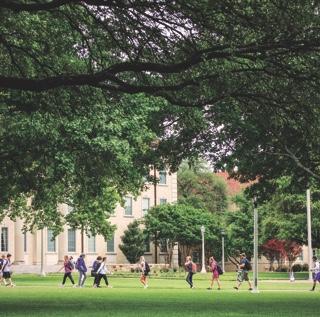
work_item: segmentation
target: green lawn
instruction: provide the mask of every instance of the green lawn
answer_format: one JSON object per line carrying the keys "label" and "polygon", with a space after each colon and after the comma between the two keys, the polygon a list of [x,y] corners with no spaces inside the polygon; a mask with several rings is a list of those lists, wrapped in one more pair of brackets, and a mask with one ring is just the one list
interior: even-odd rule
{"label": "green lawn", "polygon": [[58,288],[62,275],[54,275],[43,278],[32,275],[25,275],[13,276],[17,287],[13,288],[0,287],[0,316],[129,316],[149,316],[153,317],[162,316],[244,316],[248,317],[255,316],[305,316],[319,316],[320,306],[320,288],[315,292],[309,292],[310,284],[305,281],[298,281],[291,283],[284,281],[262,281],[259,286],[261,292],[257,294],[249,293],[246,283],[241,290],[237,292],[232,288],[234,284],[231,280],[232,274],[223,275],[223,290],[207,291],[208,282],[203,275],[197,274],[195,280],[196,289],[189,289],[182,277],[173,279],[165,278],[151,278],[149,283],[150,287],[146,290],[141,287],[137,278],[121,278],[112,275],[109,279],[114,288],[110,289],[105,288],[97,289],[91,288],[92,278],[88,279],[87,287],[83,289],[73,289],[68,282],[65,288]]}

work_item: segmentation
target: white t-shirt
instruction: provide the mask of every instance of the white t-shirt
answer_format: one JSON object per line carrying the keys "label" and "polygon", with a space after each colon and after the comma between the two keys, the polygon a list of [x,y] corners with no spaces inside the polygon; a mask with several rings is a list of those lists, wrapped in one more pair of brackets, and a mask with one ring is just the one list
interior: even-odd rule
{"label": "white t-shirt", "polygon": [[319,261],[316,261],[315,263],[314,261],[314,265],[313,272],[316,274],[320,273],[320,262]]}
{"label": "white t-shirt", "polygon": [[3,263],[3,272],[10,272],[11,265],[11,261],[10,261],[7,259],[5,259]]}
{"label": "white t-shirt", "polygon": [[100,264],[99,270],[98,268],[97,273],[100,274],[105,274],[109,273],[109,271],[106,264],[103,262]]}

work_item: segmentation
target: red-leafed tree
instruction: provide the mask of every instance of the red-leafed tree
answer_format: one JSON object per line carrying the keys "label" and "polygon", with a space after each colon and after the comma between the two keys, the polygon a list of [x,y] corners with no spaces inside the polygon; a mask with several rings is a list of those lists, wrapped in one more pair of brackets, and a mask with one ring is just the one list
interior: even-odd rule
{"label": "red-leafed tree", "polygon": [[270,265],[269,270],[273,270],[273,265],[276,260],[280,269],[283,264],[284,260],[288,260],[289,264],[289,269],[291,270],[292,265],[295,261],[302,251],[302,246],[298,242],[291,240],[285,240],[271,239],[262,245],[261,250],[262,248],[262,253],[269,261]]}
{"label": "red-leafed tree", "polygon": [[292,266],[292,265],[296,260],[301,253],[302,251],[302,245],[295,241],[286,240],[285,242],[284,240],[284,251],[285,249],[286,259],[287,259],[289,263],[289,268],[291,272]]}
{"label": "red-leafed tree", "polygon": [[286,256],[284,246],[284,240],[272,239],[264,243],[261,248],[262,250],[262,254],[268,259],[269,263],[269,270],[271,271],[275,270],[274,269],[273,265],[276,260],[278,262],[278,266],[281,267]]}

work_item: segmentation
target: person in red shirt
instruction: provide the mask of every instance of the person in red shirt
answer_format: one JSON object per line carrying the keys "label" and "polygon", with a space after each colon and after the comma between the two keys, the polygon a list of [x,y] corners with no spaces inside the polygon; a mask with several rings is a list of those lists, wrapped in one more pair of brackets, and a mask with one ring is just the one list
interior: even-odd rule
{"label": "person in red shirt", "polygon": [[74,287],[76,287],[74,280],[72,276],[72,272],[74,268],[74,266],[69,257],[67,256],[68,255],[64,256],[64,263],[63,265],[58,272],[60,272],[63,268],[65,273],[64,274],[63,280],[61,286],[62,287],[64,287],[65,283],[67,278],[69,278]]}
{"label": "person in red shirt", "polygon": [[209,265],[212,273],[212,277],[210,287],[209,286],[208,290],[212,290],[214,283],[214,281],[216,281],[218,285],[218,290],[222,289],[221,288],[221,284],[219,278],[218,264],[212,255],[209,259]]}

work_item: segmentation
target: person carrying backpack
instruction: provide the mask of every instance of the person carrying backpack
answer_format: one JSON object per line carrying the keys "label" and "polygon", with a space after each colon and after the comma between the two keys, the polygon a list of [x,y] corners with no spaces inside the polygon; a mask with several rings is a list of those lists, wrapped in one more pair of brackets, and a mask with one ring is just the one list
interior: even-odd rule
{"label": "person carrying backpack", "polygon": [[105,283],[108,288],[112,288],[111,284],[110,286],[109,284],[107,276],[107,272],[108,273],[112,274],[111,273],[108,269],[107,264],[107,257],[103,257],[102,261],[97,271],[97,275],[96,284],[93,286],[99,288],[100,286],[101,279],[104,279]]}
{"label": "person carrying backpack", "polygon": [[80,287],[80,288],[84,287],[84,284],[87,277],[86,275],[87,269],[84,259],[85,259],[85,254],[81,254],[77,260],[75,266],[76,270],[77,269],[79,273],[78,287]]}
{"label": "person carrying backpack", "polygon": [[243,281],[247,281],[249,286],[249,290],[251,291],[252,290],[252,286],[248,276],[248,273],[251,269],[251,265],[250,261],[246,258],[246,254],[245,253],[241,253],[240,256],[240,262],[238,268],[238,273],[237,282],[238,282],[237,286],[234,287],[234,289],[238,290],[241,285]]}
{"label": "person carrying backpack", "polygon": [[193,284],[193,276],[196,272],[196,264],[191,260],[191,256],[187,256],[186,259],[185,265],[185,269],[187,273],[187,275],[186,280],[189,285],[191,289],[195,288]]}
{"label": "person carrying backpack", "polygon": [[218,290],[221,290],[221,286],[219,278],[220,274],[223,274],[223,272],[222,270],[212,255],[209,259],[209,265],[212,273],[212,277],[210,287],[206,288],[209,290],[212,290],[214,283],[214,281],[217,281],[218,286]]}
{"label": "person carrying backpack", "polygon": [[5,255],[3,253],[0,259],[0,286],[3,282],[4,286],[5,284],[3,277],[3,273],[2,270],[5,259]]}
{"label": "person carrying backpack", "polygon": [[64,262],[63,266],[57,271],[60,272],[63,268],[64,270],[64,275],[63,280],[61,286],[62,287],[66,286],[65,285],[66,280],[68,277],[75,288],[76,286],[74,280],[72,276],[72,272],[74,268],[74,264],[72,263],[72,259],[70,259],[66,254],[64,257]]}
{"label": "person carrying backpack", "polygon": [[91,273],[91,277],[94,277],[93,287],[95,287],[96,284],[97,286],[98,276],[97,272],[99,268],[102,261],[102,257],[100,256],[98,256],[96,260],[93,262],[92,267]]}
{"label": "person carrying backpack", "polygon": [[148,263],[146,262],[144,257],[142,255],[140,258],[140,268],[141,272],[140,281],[144,286],[145,289],[148,288],[148,276],[150,272],[150,267]]}
{"label": "person carrying backpack", "polygon": [[11,268],[12,263],[11,260],[11,254],[8,253],[6,258],[2,256],[2,264],[1,271],[5,286],[13,287],[15,286],[12,281],[11,276],[12,275]]}

